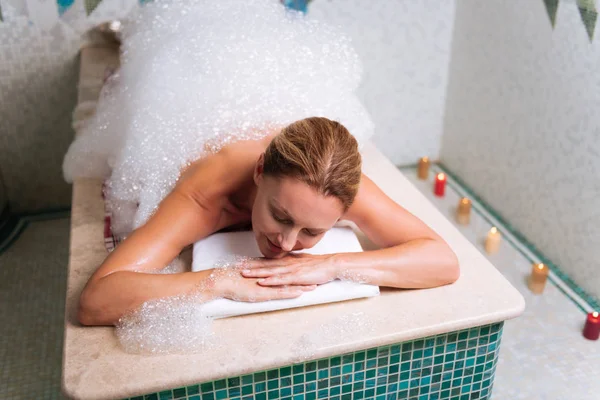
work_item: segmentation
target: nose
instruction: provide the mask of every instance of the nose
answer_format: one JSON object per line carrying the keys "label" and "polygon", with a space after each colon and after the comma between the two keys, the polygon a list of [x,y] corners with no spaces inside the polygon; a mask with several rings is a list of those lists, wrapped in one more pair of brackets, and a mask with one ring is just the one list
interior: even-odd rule
{"label": "nose", "polygon": [[297,237],[297,232],[292,229],[290,229],[279,234],[278,241],[279,241],[279,245],[282,249],[284,251],[288,252],[292,251],[295,246],[296,241]]}

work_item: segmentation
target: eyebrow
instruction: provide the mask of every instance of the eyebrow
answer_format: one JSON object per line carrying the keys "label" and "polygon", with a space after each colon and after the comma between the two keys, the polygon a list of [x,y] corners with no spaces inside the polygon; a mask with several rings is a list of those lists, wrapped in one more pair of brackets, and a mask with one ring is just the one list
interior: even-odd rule
{"label": "eyebrow", "polygon": [[[291,222],[295,224],[294,218],[293,218],[287,210],[283,207],[273,202],[269,202],[269,205],[273,212],[274,211],[275,211],[283,213]],[[317,234],[327,231],[329,229],[319,228],[303,228]]]}

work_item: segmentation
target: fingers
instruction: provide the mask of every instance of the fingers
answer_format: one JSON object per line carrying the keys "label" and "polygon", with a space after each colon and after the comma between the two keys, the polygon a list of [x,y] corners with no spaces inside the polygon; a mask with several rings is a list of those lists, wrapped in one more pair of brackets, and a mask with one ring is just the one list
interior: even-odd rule
{"label": "fingers", "polygon": [[279,264],[280,266],[281,264],[281,260],[279,259],[254,258],[253,258],[246,260],[243,263],[243,269],[251,269],[269,267],[275,266]]}
{"label": "fingers", "polygon": [[242,276],[249,278],[264,278],[280,274],[285,274],[289,272],[289,267],[284,267],[278,266],[280,267],[265,267],[253,269],[246,269],[242,270]]}
{"label": "fingers", "polygon": [[293,286],[267,287],[262,288],[257,296],[252,300],[258,302],[265,301],[283,299],[287,299],[296,298],[307,292],[314,290],[318,285],[295,285]]}
{"label": "fingers", "polygon": [[257,281],[259,285],[264,286],[272,286],[293,285],[297,285],[312,284],[312,282],[303,282],[300,277],[295,274],[285,274],[279,275],[269,276],[265,278],[260,279]]}
{"label": "fingers", "polygon": [[263,288],[259,292],[258,296],[256,296],[256,301],[265,301],[283,299],[287,299],[296,298],[300,296],[305,292],[300,289],[292,287],[286,287],[274,288],[268,287],[270,288]]}

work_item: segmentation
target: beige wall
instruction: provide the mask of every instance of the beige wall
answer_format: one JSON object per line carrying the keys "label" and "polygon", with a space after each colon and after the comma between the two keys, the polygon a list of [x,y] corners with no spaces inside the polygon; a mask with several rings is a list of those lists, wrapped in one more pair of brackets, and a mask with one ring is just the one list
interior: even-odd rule
{"label": "beige wall", "polygon": [[554,31],[551,26],[543,1],[480,0],[458,0],[457,5],[446,107],[445,129],[442,139],[441,160],[553,261],[560,266],[580,285],[589,292],[600,298],[600,162],[600,28],[596,26],[596,38],[591,44],[574,1],[560,0]]}

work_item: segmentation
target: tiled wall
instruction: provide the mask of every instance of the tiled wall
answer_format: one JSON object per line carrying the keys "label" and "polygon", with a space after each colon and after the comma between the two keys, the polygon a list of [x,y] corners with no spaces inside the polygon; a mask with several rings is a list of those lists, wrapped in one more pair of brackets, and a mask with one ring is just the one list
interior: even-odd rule
{"label": "tiled wall", "polygon": [[491,398],[493,381],[498,357],[503,324],[499,323],[388,346],[384,346],[271,370],[194,385],[131,398],[130,400],[217,400],[221,399],[244,400],[265,400],[269,399],[298,400],[329,399],[334,400],[370,399],[383,400],[421,399],[433,400],[444,399],[470,400]]}
{"label": "tiled wall", "polygon": [[580,9],[575,1],[563,0],[559,1],[553,29],[544,0],[516,2],[509,0],[461,0],[457,4],[446,108],[445,130],[442,141],[441,160],[549,258],[569,274],[581,287],[600,298],[600,247],[597,242],[600,234],[600,70],[600,40],[598,31],[590,41],[590,29],[583,24]]}
{"label": "tiled wall", "polygon": [[313,0],[309,6],[309,14],[340,26],[351,36],[364,65],[364,76],[358,94],[375,121],[375,135],[373,141],[389,159],[397,165],[414,164],[423,154],[437,159],[443,127],[443,121],[452,31],[454,23],[454,0],[379,0],[375,1],[355,0]]}

